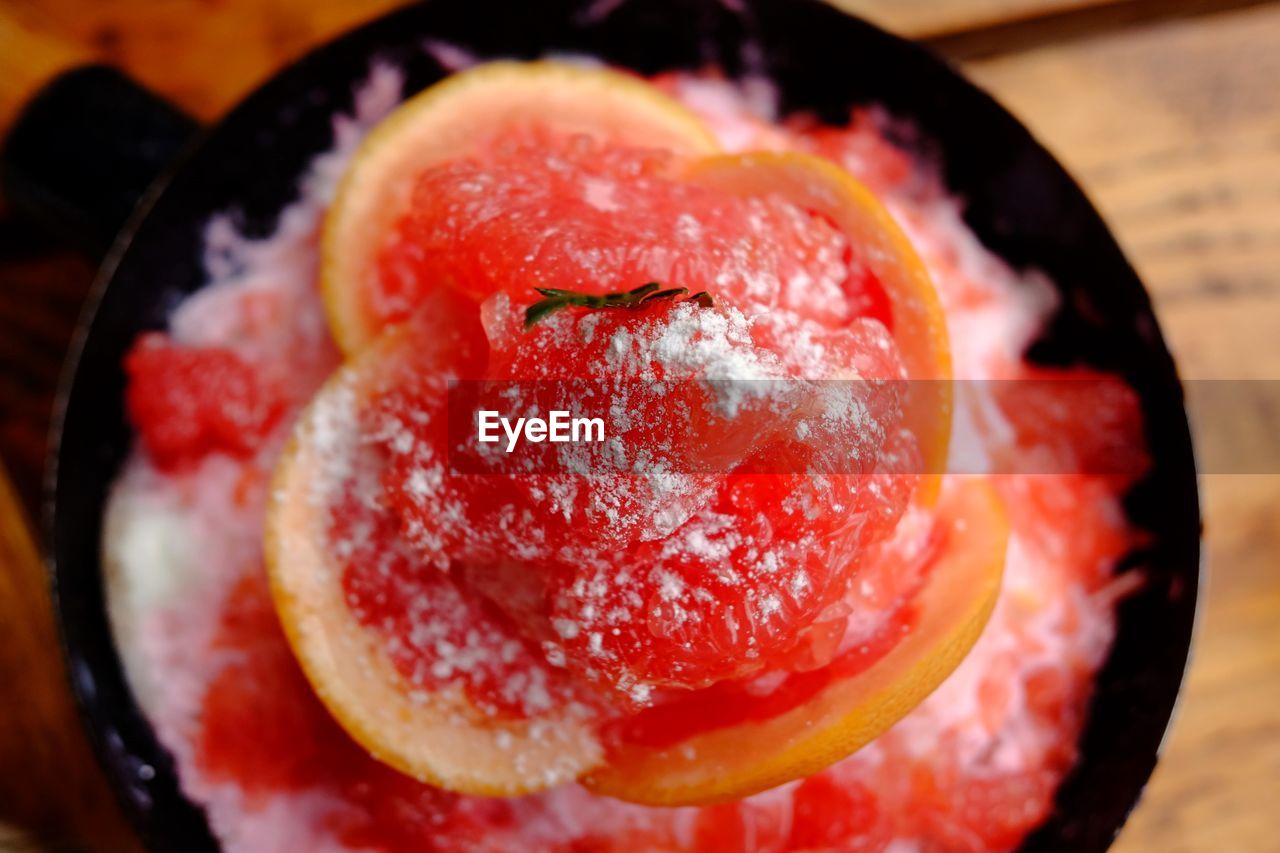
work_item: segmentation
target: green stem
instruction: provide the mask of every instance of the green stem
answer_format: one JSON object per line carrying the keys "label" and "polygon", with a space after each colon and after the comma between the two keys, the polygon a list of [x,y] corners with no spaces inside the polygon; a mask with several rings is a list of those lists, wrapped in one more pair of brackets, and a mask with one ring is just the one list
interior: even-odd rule
{"label": "green stem", "polygon": [[[549,315],[566,307],[582,307],[592,309],[625,308],[634,309],[658,300],[674,300],[689,293],[687,288],[679,287],[663,289],[659,282],[650,282],[629,291],[595,294],[572,290],[549,288],[534,288],[544,298],[530,306],[525,313],[524,329],[528,329]],[[713,303],[712,297],[704,290],[686,297],[686,301],[691,301],[702,307],[711,307]]]}

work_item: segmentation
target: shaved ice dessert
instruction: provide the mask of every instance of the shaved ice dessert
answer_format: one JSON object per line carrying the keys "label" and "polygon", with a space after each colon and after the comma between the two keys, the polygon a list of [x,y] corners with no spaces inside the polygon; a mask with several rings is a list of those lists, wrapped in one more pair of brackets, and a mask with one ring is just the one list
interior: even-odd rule
{"label": "shaved ice dessert", "polygon": [[[130,351],[128,405],[139,438],[107,508],[105,547],[112,622],[133,690],[225,850],[1011,850],[1048,815],[1057,785],[1073,765],[1094,675],[1111,646],[1115,602],[1138,581],[1114,568],[1136,541],[1119,502],[1132,479],[1095,463],[1105,455],[1143,458],[1137,399],[1118,379],[1027,364],[1022,355],[1055,309],[1053,287],[1036,273],[1016,273],[969,234],[933,163],[895,142],[904,136],[880,110],[856,109],[841,127],[775,112],[716,74],[675,73],[650,80],[558,63],[499,63],[460,74],[400,107],[400,76],[378,67],[268,239],[243,238],[221,218],[206,233],[210,282]],[[473,417],[480,410],[544,413],[558,407],[604,416],[601,442],[476,444]],[[1071,377],[1106,386],[1092,422],[1062,416]],[[1050,380],[1030,403],[992,381]],[[947,451],[966,460],[964,474],[946,469]],[[564,91],[596,92],[591,110]],[[439,131],[444,115],[468,133]]]}

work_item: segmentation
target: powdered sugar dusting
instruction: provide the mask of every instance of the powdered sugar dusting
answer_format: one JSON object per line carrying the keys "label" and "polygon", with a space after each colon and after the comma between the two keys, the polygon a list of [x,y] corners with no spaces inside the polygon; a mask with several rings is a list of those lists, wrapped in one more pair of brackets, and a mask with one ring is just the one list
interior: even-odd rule
{"label": "powdered sugar dusting", "polygon": [[[662,462],[674,445],[657,434],[639,454],[623,443],[602,445],[596,457],[565,449],[564,469],[618,475],[602,488],[585,488],[578,480],[530,477],[530,491],[498,506],[486,527],[514,558],[577,561],[539,647],[546,661],[493,684],[495,700],[534,716],[558,705],[555,673],[573,664],[607,669],[627,650],[626,632],[643,615],[661,640],[723,659],[729,648],[761,696],[778,687],[777,675],[751,668],[787,619],[843,625],[844,648],[874,636],[895,591],[891,578],[854,582],[849,603],[826,606],[828,571],[812,531],[780,543],[769,522],[794,523],[802,531],[835,505],[859,520],[876,514],[862,504],[902,479],[881,471],[863,490],[843,490],[815,456],[812,472],[767,513],[736,516],[707,505],[707,484]],[[1128,541],[1116,495],[1102,482],[1021,476],[1002,483],[1014,522],[1004,590],[991,624],[971,656],[934,695],[876,743],[819,775],[846,790],[875,791],[878,824],[864,829],[894,853],[946,844],[957,835],[924,836],[904,774],[954,780],[947,796],[1021,779],[1025,828],[1037,822],[1066,766],[1089,681],[1110,645],[1114,602],[1128,581],[1110,579],[1109,566]],[[340,846],[332,827],[369,806],[316,786],[249,796],[235,781],[208,776],[196,755],[202,692],[235,654],[212,646],[220,604],[241,577],[258,573],[265,481],[292,419],[288,417],[253,460],[212,456],[191,472],[159,474],[136,454],[115,488],[106,524],[112,619],[134,690],[176,761],[187,793],[203,805],[227,850],[332,849]],[[664,316],[622,324],[598,314],[553,316],[539,331],[549,346],[590,346],[616,375],[644,375],[655,400],[670,396],[682,378],[698,377],[706,397],[690,397],[689,410],[727,419],[755,417],[806,442],[854,433],[867,444],[841,447],[872,462],[892,439],[869,407],[895,403],[845,395],[776,399],[769,384],[780,378],[826,379],[835,342],[803,311],[813,301],[843,306],[839,240],[818,234],[805,264],[765,258],[759,243],[728,241],[707,276],[767,312],[677,305]],[[255,364],[285,366],[294,378],[293,415],[337,363],[314,288],[318,215],[357,140],[400,96],[400,76],[380,66],[356,100],[355,115],[335,122],[335,151],[317,160],[271,240],[245,240],[222,218],[206,234],[211,285],[179,306],[171,325],[179,342],[230,345]],[[880,193],[919,250],[946,304],[958,376],[987,378],[1019,376],[1021,350],[1053,308],[1049,285],[1033,274],[1018,276],[974,241],[932,170],[914,168],[863,115],[822,150]],[[640,839],[658,849],[691,849],[710,816],[737,821],[759,849],[783,849],[794,834],[807,783],[791,783],[724,810],[652,809],[603,799],[572,785],[502,804],[501,822],[485,817],[492,801],[430,793],[437,841],[482,824],[494,848],[543,848],[591,838]],[[409,601],[403,631],[388,632],[389,648],[422,687],[478,675],[530,652],[478,631],[474,616],[441,619],[471,607],[451,584]],[[449,531],[467,530],[465,507],[439,502],[442,461],[404,418],[387,416],[370,435],[378,447],[406,464],[405,498],[421,515],[404,528],[416,556],[450,553]],[[819,148],[804,118],[772,124],[763,86],[749,100],[724,80],[685,74],[664,83],[711,123],[728,148]],[[309,420],[322,462],[311,496],[326,503],[352,477],[354,389],[339,387]],[[991,398],[961,398],[954,441],[970,456],[1012,441],[1001,411]],[[555,518],[572,528],[624,530],[628,547],[552,545]],[[895,528],[904,566],[920,561],[931,521],[912,511]],[[705,243],[712,220],[690,214],[671,218],[669,245]],[[604,213],[626,202],[626,184],[603,175],[581,200]],[[625,670],[617,686],[636,707],[662,701],[664,686]],[[797,215],[784,207],[756,204],[742,214],[745,230],[771,228]],[[517,325],[521,308],[503,295],[486,306],[486,333]],[[596,274],[614,263],[599,246],[582,243],[571,260]],[[1075,519],[1073,530],[1044,526],[1026,507],[1051,506]],[[643,398],[617,404],[615,418],[625,428],[643,428]],[[941,814],[929,833],[970,832],[957,815]],[[710,664],[691,655],[663,677],[671,681]],[[454,47],[435,45],[437,58],[460,66],[474,59]],[[423,560],[425,585],[447,577],[443,560]],[[348,558],[372,540],[360,533],[338,541]],[[884,330],[863,323],[856,342],[869,350]],[[488,582],[511,587],[523,575],[498,566]],[[522,248],[534,270],[546,262],[540,245]],[[768,336],[788,341],[783,359],[759,342]],[[675,251],[662,256],[664,276],[682,272]],[[1076,550],[1082,530],[1101,543],[1095,551]],[[379,604],[372,596],[352,600],[353,613]],[[519,774],[555,771],[525,766],[513,754]]]}

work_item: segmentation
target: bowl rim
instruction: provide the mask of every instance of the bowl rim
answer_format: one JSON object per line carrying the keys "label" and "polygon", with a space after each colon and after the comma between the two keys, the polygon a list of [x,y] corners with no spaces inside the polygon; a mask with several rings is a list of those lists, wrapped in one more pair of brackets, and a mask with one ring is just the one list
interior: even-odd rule
{"label": "bowl rim", "polygon": [[[96,673],[83,670],[80,652],[84,641],[67,606],[75,591],[59,546],[72,532],[66,532],[59,494],[64,480],[67,420],[83,365],[83,358],[110,287],[134,246],[134,240],[175,180],[194,157],[225,141],[232,129],[238,130],[288,89],[284,82],[312,73],[323,61],[367,42],[377,42],[400,27],[418,28],[427,18],[425,10],[446,6],[449,0],[436,1],[394,10],[320,45],[275,72],[187,150],[187,154],[152,185],[112,245],[86,299],[61,372],[51,424],[41,527],[62,654],[84,727],[130,821],[149,847],[176,838],[155,822],[154,805],[143,805],[119,760],[122,744],[111,742],[120,735],[106,725],[97,693]],[[1183,700],[1181,687],[1199,628],[1207,566],[1203,545],[1201,497],[1195,475],[1197,468],[1184,405],[1175,428],[1186,437],[1175,449],[1188,455],[1177,463],[1190,466],[1190,490],[1197,527],[1194,539],[1196,565],[1194,584],[1184,592],[1193,606],[1174,693],[1155,749],[1141,783],[1131,791],[1105,844],[1094,848],[1070,846],[1080,840],[1070,836],[1042,837],[1049,822],[1029,836],[1018,850],[1104,849],[1119,832],[1141,795],[1151,771],[1167,743],[1169,730]],[[1113,263],[1123,266],[1138,284],[1153,327],[1154,343],[1167,359],[1174,383],[1180,382],[1142,283],[1112,237],[1086,193],[1039,142],[998,103],[949,64],[922,47],[814,0],[795,0],[794,8],[822,7],[823,13],[859,23],[865,33],[881,40],[912,61],[931,66],[932,73],[948,75],[1012,122],[1026,136],[1026,143],[1043,155],[1102,227],[1116,255]],[[207,839],[183,837],[184,847],[218,849],[211,833]],[[753,12],[778,6],[783,0],[746,0],[744,6]],[[173,793],[203,820],[203,809],[177,787]],[[671,0],[696,6],[717,5],[715,0]],[[115,664],[123,677],[123,664],[110,636]],[[153,732],[148,733],[156,749],[164,750]],[[130,694],[133,713],[142,714]],[[103,582],[98,564],[98,583]]]}

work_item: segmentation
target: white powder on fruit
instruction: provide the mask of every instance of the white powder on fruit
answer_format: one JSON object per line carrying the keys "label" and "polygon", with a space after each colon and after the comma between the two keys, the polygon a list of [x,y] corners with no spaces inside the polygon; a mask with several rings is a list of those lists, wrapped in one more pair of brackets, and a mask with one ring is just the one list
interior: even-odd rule
{"label": "white powder on fruit", "polygon": [[[265,486],[261,484],[246,503],[235,499],[243,467],[214,455],[189,472],[161,475],[135,452],[115,486],[106,517],[105,545],[110,615],[131,685],[165,746],[173,753],[187,794],[205,806],[215,832],[229,851],[337,848],[324,820],[350,806],[329,794],[305,791],[249,798],[233,783],[208,779],[194,755],[202,695],[226,653],[209,649],[222,603],[239,576],[258,567]],[[880,740],[833,768],[835,777],[864,783],[881,779],[892,749],[926,757],[944,752],[975,774],[1038,766],[1061,733],[1039,724],[1026,711],[1021,678],[1008,678],[1012,691],[994,723],[980,696],[987,676],[1004,668],[1061,668],[1069,659],[1087,670],[1098,667],[1111,641],[1114,600],[1125,582],[1089,594],[1077,568],[1055,560],[1052,544],[1018,529],[1010,544],[1004,591],[992,621],[972,654],[935,694]],[[170,320],[179,343],[229,345],[255,363],[285,365],[292,373],[300,407],[338,362],[314,288],[317,224],[340,173],[359,139],[400,98],[401,78],[393,68],[377,67],[356,98],[355,115],[335,117],[335,147],[314,162],[301,184],[300,200],[282,213],[275,235],[262,241],[238,235],[229,217],[215,218],[205,234],[210,285],[181,303]],[[912,239],[937,285],[947,311],[957,375],[966,378],[1004,378],[1016,371],[1021,352],[1053,307],[1053,291],[1040,276],[1016,274],[978,244],[960,220],[961,205],[934,185],[931,192],[888,193],[884,201]],[[781,367],[743,347],[753,321],[734,311],[688,309],[644,338],[615,331],[608,347],[619,368],[698,369],[715,378],[766,381],[782,375]],[[690,845],[696,809],[651,810],[602,798],[573,785],[511,802],[511,829],[493,843],[535,848],[585,835],[594,828],[667,827],[678,845]],[[672,84],[677,95],[709,122],[729,150],[791,147],[797,138],[771,123],[771,106],[755,91],[755,104],[723,81],[688,75]],[[967,388],[958,404],[952,453],[980,462],[1009,429],[991,400]],[[709,519],[669,544],[708,560],[722,560],[740,543]],[[690,484],[615,447],[615,465],[647,473],[650,488],[676,502]],[[790,822],[793,783],[753,797],[743,806],[758,821]],[[476,665],[474,648],[450,646],[424,629],[408,641],[435,644],[442,672]],[[339,447],[350,440],[349,423],[321,412],[313,422],[325,447]],[[700,593],[675,574],[660,577],[661,599],[673,607]],[[734,381],[717,401],[729,417],[752,401],[752,383]],[[546,705],[546,685],[535,676],[512,686],[530,709]],[[287,433],[287,418],[252,464],[268,471]],[[799,275],[785,282],[759,282],[758,289],[779,288],[797,298],[819,284]],[[611,186],[587,187],[586,201],[606,211],[621,202]],[[631,620],[644,603],[636,599],[601,615],[606,626]],[[429,49],[446,63],[469,64],[475,58],[455,46],[434,44]],[[753,601],[757,618],[769,618],[787,604],[771,594]],[[812,579],[800,569],[783,581],[797,598],[808,590]],[[704,226],[691,216],[678,222],[682,239],[697,242]],[[861,424],[866,413],[834,405],[823,415]],[[432,491],[434,473],[424,468],[409,490],[424,497]],[[756,554],[754,567],[770,574],[781,570],[778,554]],[[573,331],[587,344],[595,338],[597,321],[587,316]],[[574,639],[583,628],[569,619],[553,625],[559,638]],[[337,464],[316,487],[324,490],[350,473]],[[891,844],[893,853],[919,849],[918,840],[904,835]],[[872,166],[855,150],[844,165],[860,174]],[[630,685],[636,703],[650,701],[650,685]],[[822,361],[821,346],[804,347],[814,368]],[[805,420],[793,427],[802,440],[818,425]],[[667,523],[674,530],[688,515],[677,507]],[[599,599],[617,579],[599,575]],[[592,631],[588,647],[601,650],[603,636]],[[1096,500],[1116,502],[1114,496],[1100,491]],[[740,580],[727,568],[723,582]]]}
{"label": "white powder on fruit", "polygon": [[[196,761],[194,737],[199,727],[202,695],[226,656],[210,649],[224,600],[243,573],[260,570],[265,487],[249,490],[246,503],[236,498],[246,467],[218,454],[181,473],[157,473],[143,454],[135,451],[114,487],[107,506],[104,542],[108,611],[130,685],[165,747],[173,754],[187,794],[204,805],[212,827],[227,850],[333,849],[334,840],[319,818],[345,806],[328,794],[282,793],[250,807],[238,785],[208,779]],[[357,144],[401,99],[403,78],[398,69],[377,63],[356,96],[353,113],[333,118],[334,147],[314,160],[300,182],[299,200],[282,211],[275,233],[265,240],[240,235],[230,215],[213,218],[205,231],[206,286],[183,301],[170,317],[170,333],[181,344],[229,346],[250,362],[287,369],[298,407],[307,400],[338,362],[315,288],[319,218]],[[284,418],[251,466],[268,473],[284,442],[291,418]]]}

